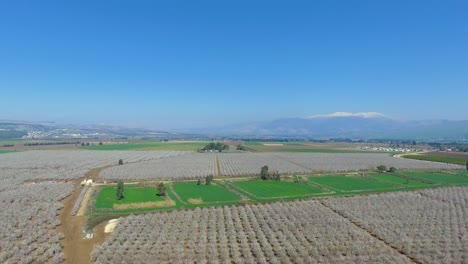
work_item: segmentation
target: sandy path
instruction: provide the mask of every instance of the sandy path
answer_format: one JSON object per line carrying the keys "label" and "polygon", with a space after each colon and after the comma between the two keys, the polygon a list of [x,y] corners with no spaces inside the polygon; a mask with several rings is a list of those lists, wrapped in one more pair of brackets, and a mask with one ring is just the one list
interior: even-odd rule
{"label": "sandy path", "polygon": [[[104,233],[105,222],[97,226],[94,233],[94,237],[90,239],[83,239],[83,229],[87,220],[86,216],[71,216],[71,211],[81,191],[80,184],[83,179],[79,179],[74,181],[75,189],[71,195],[62,201],[64,208],[61,209],[59,216],[61,223],[57,228],[57,231],[64,234],[64,238],[61,242],[65,257],[64,263],[74,263],[81,264],[92,263],[90,255],[95,245],[102,244],[109,235]],[[104,168],[98,168],[92,170],[86,174],[85,178],[89,179],[90,178],[94,180],[98,178],[99,172]]]}

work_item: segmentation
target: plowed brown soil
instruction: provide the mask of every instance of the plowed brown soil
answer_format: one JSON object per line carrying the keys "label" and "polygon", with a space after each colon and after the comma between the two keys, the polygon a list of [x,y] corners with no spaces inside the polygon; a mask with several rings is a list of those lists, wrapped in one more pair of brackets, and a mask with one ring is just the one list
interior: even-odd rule
{"label": "plowed brown soil", "polygon": [[[90,239],[83,239],[84,235],[83,232],[86,221],[86,216],[72,216],[71,211],[81,191],[80,185],[81,179],[74,181],[75,189],[71,195],[62,201],[64,207],[61,209],[59,219],[60,217],[61,224],[57,227],[57,231],[64,234],[64,238],[61,242],[65,257],[64,263],[82,264],[93,263],[91,260],[90,255],[95,245],[102,244],[109,235],[104,233],[104,228],[106,223],[102,223],[95,228],[94,237]],[[93,179],[95,182],[100,172],[104,168],[98,168],[92,170],[86,174],[85,179]]]}

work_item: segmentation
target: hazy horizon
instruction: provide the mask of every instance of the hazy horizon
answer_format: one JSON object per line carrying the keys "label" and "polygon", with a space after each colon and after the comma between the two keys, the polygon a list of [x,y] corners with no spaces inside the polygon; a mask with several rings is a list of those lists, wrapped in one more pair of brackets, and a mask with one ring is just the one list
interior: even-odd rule
{"label": "hazy horizon", "polygon": [[0,86],[2,93],[0,119],[82,124],[103,124],[160,129],[182,129],[264,121],[290,117],[306,117],[341,112],[357,113],[374,112],[399,120],[423,120],[436,119],[467,120],[468,76],[468,3],[464,1],[429,2],[425,1],[351,1],[293,2],[251,1],[222,2],[216,1],[155,3],[151,1],[134,2],[94,1],[67,2],[53,1],[1,2],[0,30],[2,37],[0,45]]}

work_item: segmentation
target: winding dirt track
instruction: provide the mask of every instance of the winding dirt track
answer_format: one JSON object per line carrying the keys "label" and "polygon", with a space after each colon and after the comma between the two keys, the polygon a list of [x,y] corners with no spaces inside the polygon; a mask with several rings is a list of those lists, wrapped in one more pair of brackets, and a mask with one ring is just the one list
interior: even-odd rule
{"label": "winding dirt track", "polygon": [[[61,224],[57,227],[57,231],[64,234],[64,238],[61,242],[65,257],[64,263],[82,264],[93,263],[91,260],[90,255],[95,245],[98,245],[103,243],[109,234],[104,234],[104,228],[106,223],[102,223],[95,228],[94,237],[90,239],[83,239],[83,229],[86,223],[86,216],[72,216],[71,211],[81,191],[80,184],[82,179],[79,179],[73,182],[75,188],[72,194],[62,201],[64,207],[60,210],[60,214],[59,216]],[[85,176],[86,179],[93,179],[94,182],[97,179],[100,172],[103,168],[99,168],[89,171]]]}

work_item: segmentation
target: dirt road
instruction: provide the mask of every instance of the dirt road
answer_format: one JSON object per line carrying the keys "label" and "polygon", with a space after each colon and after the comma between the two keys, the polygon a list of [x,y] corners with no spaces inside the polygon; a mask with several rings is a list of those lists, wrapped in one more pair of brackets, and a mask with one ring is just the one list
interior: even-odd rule
{"label": "dirt road", "polygon": [[[86,216],[72,216],[71,211],[81,191],[80,183],[83,179],[79,179],[74,182],[75,189],[72,194],[62,201],[64,208],[61,209],[59,216],[61,223],[57,228],[57,231],[63,233],[65,238],[61,242],[65,257],[65,263],[82,264],[93,263],[90,258],[90,255],[95,245],[98,245],[103,243],[109,234],[104,234],[104,228],[106,223],[102,223],[95,228],[94,237],[90,239],[83,239],[84,235],[83,231],[86,223]],[[100,171],[104,168],[97,168],[88,172],[84,178],[96,180]]]}

